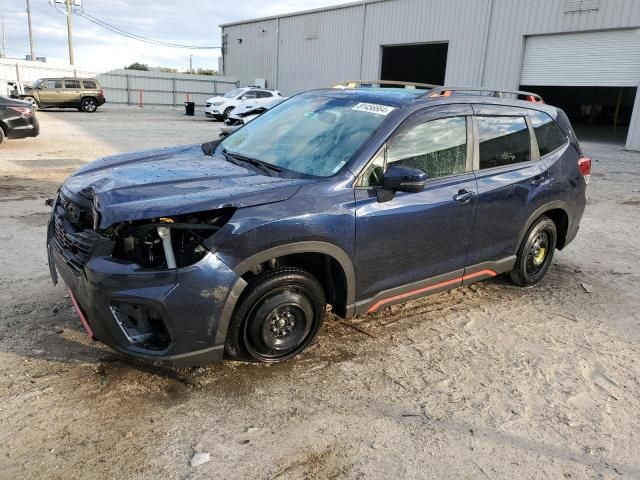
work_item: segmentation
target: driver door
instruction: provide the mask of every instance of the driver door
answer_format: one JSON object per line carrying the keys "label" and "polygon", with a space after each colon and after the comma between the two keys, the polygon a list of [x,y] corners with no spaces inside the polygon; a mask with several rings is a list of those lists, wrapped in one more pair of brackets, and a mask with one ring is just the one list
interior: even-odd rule
{"label": "driver door", "polygon": [[[476,206],[476,181],[472,169],[473,150],[472,109],[467,105],[449,105],[419,112],[404,122],[392,136],[387,144],[364,170],[355,190],[356,208],[356,271],[359,308],[372,310],[437,288],[461,285]],[[415,168],[427,173],[427,182],[422,192],[415,193],[396,192],[393,196],[382,189],[382,173],[392,164]]]}
{"label": "driver door", "polygon": [[39,101],[42,106],[56,106],[64,104],[64,93],[61,79],[52,79],[44,81],[38,90],[38,95]]}

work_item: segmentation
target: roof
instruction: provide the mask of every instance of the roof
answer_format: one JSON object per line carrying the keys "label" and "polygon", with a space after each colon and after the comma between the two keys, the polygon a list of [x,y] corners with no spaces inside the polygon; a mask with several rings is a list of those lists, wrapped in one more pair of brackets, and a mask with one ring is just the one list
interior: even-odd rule
{"label": "roof", "polygon": [[357,88],[349,89],[327,88],[328,89],[310,90],[299,95],[324,95],[343,98],[348,98],[363,102],[385,105],[399,108],[414,103],[420,103],[426,105],[431,104],[435,106],[454,103],[498,105],[537,110],[545,112],[555,118],[558,110],[555,106],[543,103],[536,103],[519,99],[503,98],[486,95],[463,94],[450,96],[429,97],[425,96],[430,90],[397,88]]}
{"label": "roof", "polygon": [[319,8],[293,12],[285,14],[262,17],[239,21],[226,23],[218,25],[222,28],[238,25],[254,23],[283,18],[291,17],[337,10],[361,6],[368,4],[390,1],[391,0],[362,0],[358,1]]}
{"label": "roof", "polygon": [[351,99],[363,102],[382,104],[390,106],[399,107],[412,103],[419,99],[427,91],[415,89],[381,88],[368,88],[344,89],[328,88],[330,89],[311,90],[300,95],[323,95]]}

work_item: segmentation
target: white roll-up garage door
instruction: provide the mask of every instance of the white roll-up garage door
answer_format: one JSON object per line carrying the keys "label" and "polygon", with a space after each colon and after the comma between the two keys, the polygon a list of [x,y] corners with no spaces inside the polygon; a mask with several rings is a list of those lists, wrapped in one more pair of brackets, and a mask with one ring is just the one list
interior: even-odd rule
{"label": "white roll-up garage door", "polygon": [[521,85],[580,86],[638,86],[640,82],[640,28],[582,33],[532,36],[526,38],[521,81]]}

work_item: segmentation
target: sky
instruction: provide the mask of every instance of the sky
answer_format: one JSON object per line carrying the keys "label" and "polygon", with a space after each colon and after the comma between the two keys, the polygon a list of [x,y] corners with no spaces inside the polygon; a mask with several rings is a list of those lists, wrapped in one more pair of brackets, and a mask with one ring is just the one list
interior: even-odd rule
{"label": "sky", "polygon": [[[84,11],[94,17],[126,31],[164,42],[193,45],[220,46],[221,36],[219,24],[345,3],[351,0],[204,0],[82,0]],[[174,67],[184,71],[189,67],[189,56],[193,53],[193,68],[217,69],[220,50],[191,50],[161,47],[144,43],[115,34],[79,16],[73,15],[73,29],[75,64],[85,69],[121,68],[134,62],[146,63],[150,66]],[[50,0],[31,0],[32,20],[36,56],[46,56],[49,63],[68,63],[66,18],[63,6],[57,9],[50,5]],[[22,58],[29,53],[28,28],[26,10],[26,0],[0,0],[0,17],[4,18],[6,37],[6,57]]]}

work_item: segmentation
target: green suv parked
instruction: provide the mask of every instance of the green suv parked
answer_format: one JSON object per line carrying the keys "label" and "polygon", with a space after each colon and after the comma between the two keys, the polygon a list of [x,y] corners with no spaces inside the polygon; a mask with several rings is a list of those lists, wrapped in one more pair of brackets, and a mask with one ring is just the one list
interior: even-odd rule
{"label": "green suv parked", "polygon": [[46,78],[37,80],[32,88],[25,88],[25,93],[20,97],[32,103],[34,110],[40,108],[76,108],[81,111],[88,112],[95,112],[99,106],[103,105],[106,101],[104,91],[97,80],[92,78]]}

